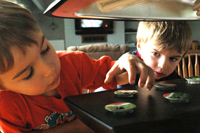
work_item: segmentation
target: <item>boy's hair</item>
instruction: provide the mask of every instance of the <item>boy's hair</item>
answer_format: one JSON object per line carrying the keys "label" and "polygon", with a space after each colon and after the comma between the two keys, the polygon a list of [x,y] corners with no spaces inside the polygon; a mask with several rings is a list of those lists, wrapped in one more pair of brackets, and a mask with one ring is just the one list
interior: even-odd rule
{"label": "boy's hair", "polygon": [[140,43],[141,45],[147,43],[147,41],[151,40],[155,41],[155,46],[156,46],[160,49],[175,50],[180,53],[185,52],[187,52],[190,48],[192,44],[192,31],[186,21],[147,21],[145,22],[143,21],[139,23],[139,24],[137,32],[137,43]]}
{"label": "boy's hair", "polygon": [[22,51],[23,54],[26,54],[25,50],[27,46],[31,46],[31,44],[37,44],[35,40],[36,40],[36,33],[41,30],[40,29],[32,15],[29,10],[28,10],[21,5],[15,3],[7,0],[0,0],[0,74],[2,74],[6,72],[12,68],[14,64],[14,61],[13,56],[11,52],[11,48],[14,46],[18,48]]}

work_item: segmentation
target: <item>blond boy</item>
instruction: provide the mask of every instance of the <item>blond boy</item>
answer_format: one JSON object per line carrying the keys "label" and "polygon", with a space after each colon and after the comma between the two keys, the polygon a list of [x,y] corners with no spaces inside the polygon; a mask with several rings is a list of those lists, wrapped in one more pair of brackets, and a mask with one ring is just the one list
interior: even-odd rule
{"label": "blond boy", "polygon": [[[132,83],[139,82],[136,78],[136,73],[142,73],[142,79],[140,76],[139,85],[143,87],[145,83],[148,82],[147,76],[151,70],[147,71],[137,71],[143,69],[137,69],[145,67],[142,63],[143,63],[153,70],[155,81],[172,80],[180,77],[175,71],[177,66],[186,53],[190,48],[192,44],[192,32],[189,26],[186,21],[145,21],[141,21],[138,26],[137,35],[137,51],[129,52],[132,54],[128,54],[122,55],[127,57],[127,60],[125,60],[122,58],[117,61],[122,63],[115,66],[108,72],[108,75],[116,72],[114,68],[122,65],[123,63],[124,68],[126,64],[131,62],[131,67],[127,68],[130,74],[129,77],[132,77]],[[150,87],[149,88],[153,85],[149,83]]]}

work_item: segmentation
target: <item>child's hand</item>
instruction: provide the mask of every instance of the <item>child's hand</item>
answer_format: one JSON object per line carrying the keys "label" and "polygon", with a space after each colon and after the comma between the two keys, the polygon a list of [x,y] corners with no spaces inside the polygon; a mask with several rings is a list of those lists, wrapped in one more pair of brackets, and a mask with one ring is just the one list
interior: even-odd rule
{"label": "child's hand", "polygon": [[196,0],[193,6],[192,7],[193,10],[196,11],[197,11],[197,14],[196,12],[197,16],[200,16],[200,0]]}
{"label": "child's hand", "polygon": [[123,54],[109,71],[106,76],[105,83],[109,83],[114,77],[122,73],[126,70],[128,73],[128,82],[131,84],[135,84],[136,74],[140,74],[140,78],[138,84],[139,87],[143,87],[145,86],[150,90],[153,86],[155,81],[154,74],[153,70],[149,67],[144,64],[142,60],[135,56],[131,54],[124,54],[124,56]]}

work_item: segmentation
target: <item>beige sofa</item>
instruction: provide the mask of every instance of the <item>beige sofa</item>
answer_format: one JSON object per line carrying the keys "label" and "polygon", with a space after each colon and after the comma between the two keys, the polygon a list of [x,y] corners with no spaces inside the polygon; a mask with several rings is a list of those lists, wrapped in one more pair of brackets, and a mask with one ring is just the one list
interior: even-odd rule
{"label": "beige sofa", "polygon": [[112,58],[113,60],[117,60],[121,55],[129,51],[129,46],[125,45],[109,44],[88,44],[90,45],[74,46],[69,46],[67,49],[67,51],[80,51],[84,52],[92,58],[94,59],[98,59],[102,56],[108,56]]}

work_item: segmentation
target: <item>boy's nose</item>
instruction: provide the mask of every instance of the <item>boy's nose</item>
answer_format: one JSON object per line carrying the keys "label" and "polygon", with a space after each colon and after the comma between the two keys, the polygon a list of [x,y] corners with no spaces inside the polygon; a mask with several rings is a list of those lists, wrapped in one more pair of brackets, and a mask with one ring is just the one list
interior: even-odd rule
{"label": "boy's nose", "polygon": [[41,70],[44,76],[47,77],[55,73],[55,65],[51,62],[43,60],[41,64]]}
{"label": "boy's nose", "polygon": [[163,57],[164,58],[160,58],[158,63],[158,67],[162,69],[166,69],[167,67],[167,59]]}

